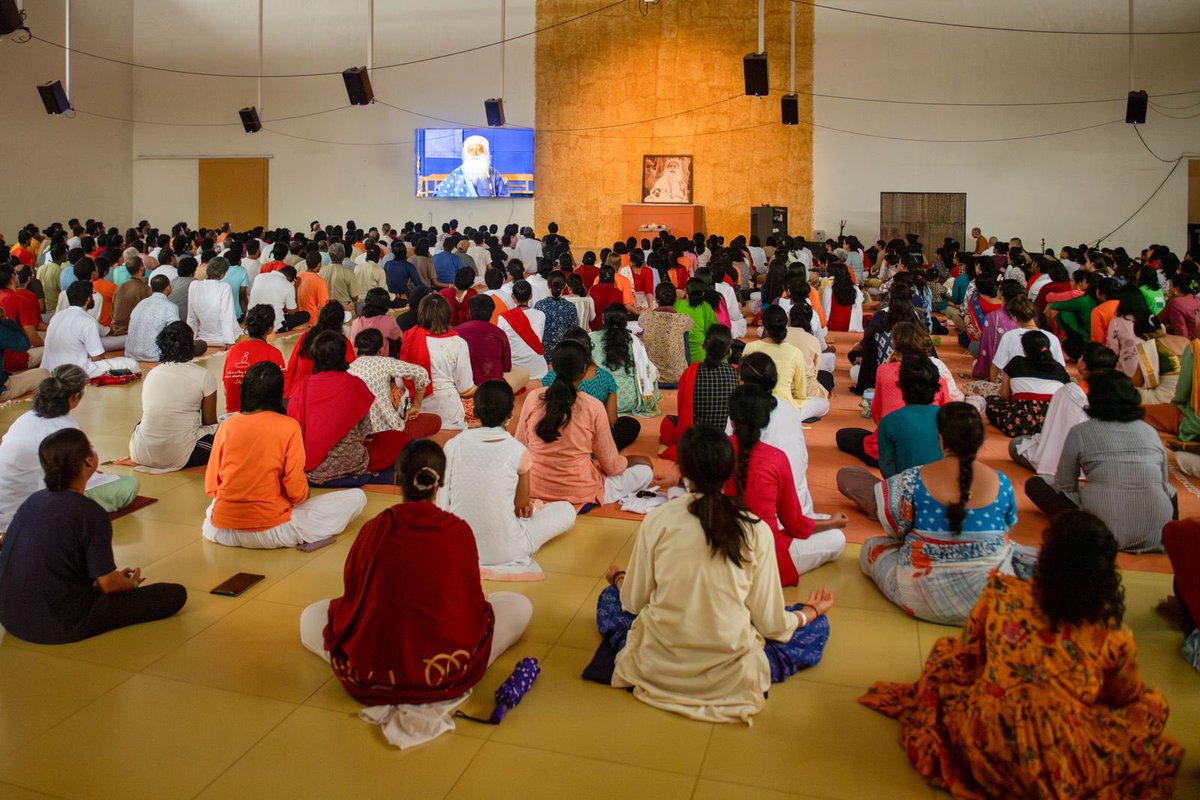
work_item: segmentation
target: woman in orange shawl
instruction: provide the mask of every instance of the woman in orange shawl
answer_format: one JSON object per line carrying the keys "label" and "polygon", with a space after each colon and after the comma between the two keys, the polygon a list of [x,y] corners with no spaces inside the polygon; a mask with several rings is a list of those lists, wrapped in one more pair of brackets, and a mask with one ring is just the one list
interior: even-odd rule
{"label": "woman in orange shawl", "polygon": [[1132,632],[1122,624],[1124,601],[1116,562],[1117,542],[1101,520],[1083,511],[1060,514],[1046,532],[1033,581],[993,573],[961,636],[937,641],[916,684],[877,682],[859,702],[901,721],[901,742],[915,768],[932,784],[961,799],[1001,797],[1056,798],[1170,798],[1183,753],[1181,745],[1163,733],[1169,712],[1165,697],[1144,685],[1138,673]]}

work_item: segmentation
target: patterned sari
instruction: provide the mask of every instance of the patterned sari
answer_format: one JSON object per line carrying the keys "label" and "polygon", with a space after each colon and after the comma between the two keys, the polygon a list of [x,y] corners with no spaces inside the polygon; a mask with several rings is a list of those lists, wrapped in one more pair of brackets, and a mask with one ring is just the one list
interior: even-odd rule
{"label": "patterned sari", "polygon": [[876,499],[885,536],[870,538],[862,546],[859,565],[887,597],[911,616],[942,624],[962,625],[977,601],[993,569],[1003,574],[1028,574],[1036,558],[1033,551],[1014,545],[1007,535],[1017,518],[1016,502],[1011,483],[1003,473],[998,473],[1000,491],[990,506],[968,509],[961,534],[950,532],[946,517],[946,507],[929,494],[920,476],[921,467],[913,467],[877,484]]}
{"label": "patterned sari", "polygon": [[877,682],[859,702],[901,722],[901,742],[915,769],[933,785],[961,800],[991,798],[1171,798],[1184,751],[1178,742],[1163,734],[1169,710],[1164,695],[1145,686],[1138,673],[1132,632],[1127,628],[1098,623],[1052,625],[1041,612],[1029,582],[1000,574],[990,578],[961,635],[937,640],[916,684]]}

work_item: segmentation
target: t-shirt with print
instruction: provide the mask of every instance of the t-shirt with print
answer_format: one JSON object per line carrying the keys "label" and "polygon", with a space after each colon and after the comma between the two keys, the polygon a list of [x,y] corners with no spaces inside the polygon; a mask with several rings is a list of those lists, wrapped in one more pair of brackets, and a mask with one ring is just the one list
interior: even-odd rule
{"label": "t-shirt with print", "polygon": [[247,371],[255,364],[265,361],[277,364],[282,371],[285,366],[282,355],[278,348],[260,340],[248,339],[231,347],[226,355],[223,380],[226,397],[226,413],[234,413],[240,411],[240,389]]}

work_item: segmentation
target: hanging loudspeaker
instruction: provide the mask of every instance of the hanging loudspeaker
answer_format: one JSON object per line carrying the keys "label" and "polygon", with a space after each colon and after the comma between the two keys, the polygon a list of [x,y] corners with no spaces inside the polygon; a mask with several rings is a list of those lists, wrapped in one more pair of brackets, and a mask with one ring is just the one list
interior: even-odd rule
{"label": "hanging loudspeaker", "polygon": [[768,62],[766,53],[749,53],[743,59],[745,85],[745,95],[763,97],[769,94]]}
{"label": "hanging loudspeaker", "polygon": [[249,133],[253,133],[261,131],[262,127],[261,121],[256,107],[252,106],[238,110],[245,132]]}
{"label": "hanging loudspeaker", "polygon": [[5,35],[10,34],[22,28],[24,24],[20,11],[17,7],[15,0],[0,0],[0,35]]}
{"label": "hanging loudspeaker", "polygon": [[790,94],[781,97],[781,108],[782,124],[787,125],[794,126],[799,124],[799,117],[798,96],[794,94]]}
{"label": "hanging loudspeaker", "polygon": [[505,116],[503,103],[503,99],[499,98],[495,98],[485,100],[485,110],[488,126],[493,127],[502,127],[505,123]]}
{"label": "hanging loudspeaker", "polygon": [[345,69],[342,73],[350,103],[354,105],[366,105],[372,103],[374,98],[371,82],[365,66]]}
{"label": "hanging loudspeaker", "polygon": [[1148,93],[1144,91],[1129,91],[1128,96],[1125,122],[1129,124],[1145,124],[1146,120],[1148,101]]}
{"label": "hanging loudspeaker", "polygon": [[47,113],[53,115],[63,114],[72,108],[60,81],[55,80],[37,86],[38,91]]}

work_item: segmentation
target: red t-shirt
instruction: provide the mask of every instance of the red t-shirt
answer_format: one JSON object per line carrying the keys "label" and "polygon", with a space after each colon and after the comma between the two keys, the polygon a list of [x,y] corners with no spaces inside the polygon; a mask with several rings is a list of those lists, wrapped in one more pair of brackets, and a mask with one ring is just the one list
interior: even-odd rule
{"label": "red t-shirt", "polygon": [[[0,289],[0,307],[8,318],[16,322],[19,327],[36,327],[41,321],[40,311],[36,295],[26,289]],[[4,369],[11,372],[25,370],[29,365],[29,353],[5,350],[3,362]]]}
{"label": "red t-shirt", "polygon": [[282,261],[270,261],[262,264],[259,274],[265,274],[279,270],[286,266],[286,263]]}
{"label": "red t-shirt", "polygon": [[226,396],[226,413],[234,413],[240,411],[240,388],[247,372],[254,364],[265,361],[277,364],[281,370],[285,367],[281,352],[270,344],[259,340],[249,339],[231,347],[226,355],[223,379]]}
{"label": "red t-shirt", "polygon": [[623,292],[613,284],[597,283],[589,289],[588,294],[593,300],[595,308],[595,316],[590,325],[592,331],[599,331],[603,326],[603,312],[613,304],[624,304]]}
{"label": "red t-shirt", "polygon": [[34,263],[34,256],[31,250],[20,245],[17,245],[10,249],[10,255],[17,258],[22,265],[32,267]]}

